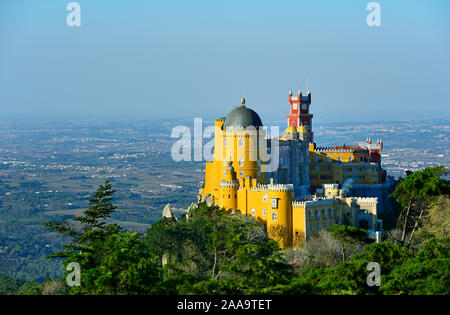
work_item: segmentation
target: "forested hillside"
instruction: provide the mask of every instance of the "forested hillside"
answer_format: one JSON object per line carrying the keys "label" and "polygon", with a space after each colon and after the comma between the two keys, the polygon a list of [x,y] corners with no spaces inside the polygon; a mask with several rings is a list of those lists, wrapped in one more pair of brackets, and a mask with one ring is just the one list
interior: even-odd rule
{"label": "forested hillside", "polygon": [[[393,194],[401,211],[396,229],[389,232],[385,241],[375,244],[368,238],[367,231],[342,225],[336,225],[303,243],[297,249],[281,250],[276,242],[268,238],[264,223],[234,211],[226,211],[202,201],[195,203],[186,215],[178,219],[174,217],[164,217],[144,233],[123,231],[119,226],[106,221],[116,209],[113,203],[114,190],[108,181],[98,189],[89,201],[90,207],[83,214],[69,221],[50,222],[46,224],[49,229],[66,237],[65,249],[52,255],[50,259],[61,259],[64,266],[76,261],[81,267],[81,286],[67,287],[65,278],[73,276],[69,271],[60,279],[47,279],[42,283],[17,281],[4,277],[0,279],[0,294],[247,294],[450,294],[450,250],[449,225],[450,205],[449,198],[450,184],[446,177],[448,173],[444,167],[434,167],[408,174],[397,185]],[[381,266],[381,278],[378,285],[368,285],[368,265],[374,262]]]}

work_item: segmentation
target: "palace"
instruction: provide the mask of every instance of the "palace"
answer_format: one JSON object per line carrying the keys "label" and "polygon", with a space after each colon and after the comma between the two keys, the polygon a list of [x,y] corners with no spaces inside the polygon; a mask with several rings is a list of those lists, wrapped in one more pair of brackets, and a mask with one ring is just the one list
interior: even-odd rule
{"label": "palace", "polygon": [[[383,145],[381,139],[374,143],[369,139],[356,146],[317,147],[313,140],[312,115],[309,111],[311,103],[311,92],[304,97],[300,90],[296,97],[289,92],[290,111],[287,115],[287,127],[282,137],[268,139],[259,115],[245,105],[245,99],[226,116],[215,121],[215,138],[213,160],[206,163],[205,182],[201,192],[202,198],[209,198],[215,204],[226,209],[236,210],[263,220],[266,224],[269,236],[279,242],[282,247],[294,247],[303,240],[335,224],[346,224],[366,229],[373,238],[380,239],[383,227],[381,215],[385,210],[387,191],[389,184],[386,180],[386,173],[381,167],[381,152]],[[278,158],[275,169],[269,168],[269,152],[272,160]]]}

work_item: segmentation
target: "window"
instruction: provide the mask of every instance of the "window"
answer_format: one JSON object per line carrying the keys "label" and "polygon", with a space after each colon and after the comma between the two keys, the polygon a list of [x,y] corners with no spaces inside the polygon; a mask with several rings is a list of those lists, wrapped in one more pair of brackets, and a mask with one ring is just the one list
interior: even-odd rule
{"label": "window", "polygon": [[272,209],[278,209],[278,199],[276,198],[272,198],[271,201]]}
{"label": "window", "polygon": [[334,209],[329,209],[330,213],[330,218],[333,219],[334,217]]}
{"label": "window", "polygon": [[323,219],[327,219],[327,209],[323,209]]}
{"label": "window", "polygon": [[319,231],[320,227],[319,228],[319,223],[316,223],[316,231]]}
{"label": "window", "polygon": [[327,222],[323,222],[323,229],[326,229],[327,228],[326,223]]}
{"label": "window", "polygon": [[320,216],[321,218],[320,214],[320,210],[316,210],[316,214],[317,220],[320,220]]}
{"label": "window", "polygon": [[240,177],[244,176],[244,174],[242,170],[240,171],[239,172],[239,176],[242,176]]}
{"label": "window", "polygon": [[226,147],[226,139],[224,139],[224,147]]}
{"label": "window", "polygon": [[349,156],[349,161],[353,161],[353,157],[351,156]]}
{"label": "window", "polygon": [[267,194],[263,194],[263,202],[267,202]]}
{"label": "window", "polygon": [[338,156],[338,161],[342,161],[342,160],[341,156]]}
{"label": "window", "polygon": [[253,207],[251,210],[251,213],[254,217],[255,213],[255,209]]}
{"label": "window", "polygon": [[331,220],[329,223],[329,227],[331,228],[333,224]]}
{"label": "window", "polygon": [[312,234],[313,230],[313,224],[310,224],[310,231]]}
{"label": "window", "polygon": [[314,219],[314,213],[311,209],[310,211],[310,220],[313,221]]}
{"label": "window", "polygon": [[277,214],[274,212],[272,215],[272,221],[276,221],[277,219]]}
{"label": "window", "polygon": [[244,166],[244,161],[245,160],[241,159],[239,161],[239,166]]}
{"label": "window", "polygon": [[239,147],[244,147],[245,145],[244,139],[239,139]]}
{"label": "window", "polygon": [[262,211],[263,216],[266,216],[266,208],[263,208]]}

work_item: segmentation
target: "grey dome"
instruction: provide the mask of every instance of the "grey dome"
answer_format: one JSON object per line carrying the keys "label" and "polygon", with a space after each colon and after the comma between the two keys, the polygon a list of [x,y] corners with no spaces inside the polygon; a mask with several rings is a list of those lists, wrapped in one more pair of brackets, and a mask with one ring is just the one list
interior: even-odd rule
{"label": "grey dome", "polygon": [[249,126],[253,126],[258,127],[263,126],[262,122],[259,116],[256,112],[251,109],[246,107],[245,105],[240,105],[242,106],[237,107],[230,112],[226,117],[223,125],[223,129],[230,127],[241,127],[245,128]]}

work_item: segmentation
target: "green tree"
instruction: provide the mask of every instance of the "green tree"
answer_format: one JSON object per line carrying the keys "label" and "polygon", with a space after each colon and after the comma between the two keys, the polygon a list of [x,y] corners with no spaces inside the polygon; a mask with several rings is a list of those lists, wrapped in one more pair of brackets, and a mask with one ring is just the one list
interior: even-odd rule
{"label": "green tree", "polygon": [[156,252],[165,254],[168,260],[164,268],[164,287],[170,291],[180,294],[240,294],[252,292],[260,292],[265,288],[281,283],[288,283],[292,276],[292,267],[284,261],[280,254],[278,243],[268,238],[263,222],[258,222],[254,218],[225,210],[215,206],[208,207],[205,203],[199,203],[197,208],[190,210],[187,216],[177,222],[166,218],[154,225],[147,231],[146,238],[150,248],[155,248]]}
{"label": "green tree", "polygon": [[[437,166],[435,167],[429,167],[419,171],[413,172],[408,172],[406,177],[400,181],[398,185],[396,186],[392,195],[401,206],[402,210],[399,216],[397,227],[401,232],[399,242],[403,245],[410,245],[415,233],[421,224],[431,205],[436,202],[439,196],[450,195],[450,182],[444,178],[448,174],[448,170],[443,166]],[[407,241],[407,236],[408,232],[410,236]]]}
{"label": "green tree", "polygon": [[4,277],[0,277],[0,295],[4,295],[13,293],[17,291],[19,286],[15,280],[8,276],[2,276]]}
{"label": "green tree", "polygon": [[409,257],[407,249],[397,244],[386,242],[380,243],[373,243],[364,247],[361,253],[353,256],[346,261],[341,262],[335,268],[307,268],[301,273],[299,278],[295,278],[290,284],[279,289],[279,294],[331,294],[335,295],[350,294],[380,294],[378,286],[368,286],[367,281],[368,272],[367,267],[369,263],[376,262],[380,264],[381,268],[381,275],[388,274],[397,267],[402,265]]}
{"label": "green tree", "polygon": [[421,227],[417,231],[416,235],[417,235],[419,239],[426,239],[431,237],[441,238],[445,238],[450,236],[450,198],[447,196],[439,196],[436,202],[431,205],[427,214],[424,218]]}
{"label": "green tree", "polygon": [[106,221],[115,210],[117,208],[111,203],[113,192],[112,187],[108,179],[104,185],[100,185],[93,197],[89,201],[89,208],[83,212],[83,215],[74,217],[70,223],[65,220],[57,222],[46,222],[44,225],[50,229],[62,235],[71,239],[69,243],[64,245],[67,250],[50,255],[50,257],[58,257],[62,258],[67,257],[75,251],[81,254],[85,251],[89,252],[93,251],[90,247],[89,243],[95,241],[104,241],[107,236],[118,232],[122,229],[116,224],[108,224]]}
{"label": "green tree", "polygon": [[[71,222],[64,221],[56,222],[47,222],[44,225],[65,237],[69,238],[69,242],[64,244],[65,250],[48,256],[51,258],[65,258],[63,261],[64,267],[71,262],[77,262],[80,266],[82,274],[89,275],[89,270],[97,268],[102,264],[102,260],[107,250],[105,247],[105,243],[108,238],[119,233],[121,229],[117,224],[108,224],[107,220],[116,208],[112,203],[112,196],[114,192],[108,179],[103,186],[101,184],[89,202],[89,208],[83,212],[83,215],[73,218]],[[72,293],[89,293],[96,292],[88,280],[88,277],[82,277],[81,281],[82,287],[72,287]]]}
{"label": "green tree", "polygon": [[[108,235],[104,241],[96,244],[95,248],[101,254],[96,265],[83,271],[82,278],[83,287],[76,291],[80,293],[87,292],[91,294],[151,294],[157,292],[160,281],[160,258],[148,250],[142,240],[144,238],[138,232],[133,233],[120,233]],[[78,255],[74,255],[76,260]]]}
{"label": "green tree", "polygon": [[365,243],[369,243],[373,241],[368,237],[368,231],[358,228],[352,226],[344,225],[339,225],[337,224],[327,229],[335,239],[337,239],[340,243],[342,258],[344,262],[348,257],[348,252],[353,249],[360,244]]}
{"label": "green tree", "polygon": [[417,255],[395,269],[382,278],[382,282],[381,291],[385,294],[434,294],[444,294],[446,295],[450,294],[450,239],[438,239],[434,238],[427,241],[422,247]]}
{"label": "green tree", "polygon": [[0,295],[38,295],[42,294],[42,284],[37,281],[33,280],[31,281],[27,281],[23,279],[19,279],[15,280],[7,276],[3,276],[5,277],[0,277]]}

